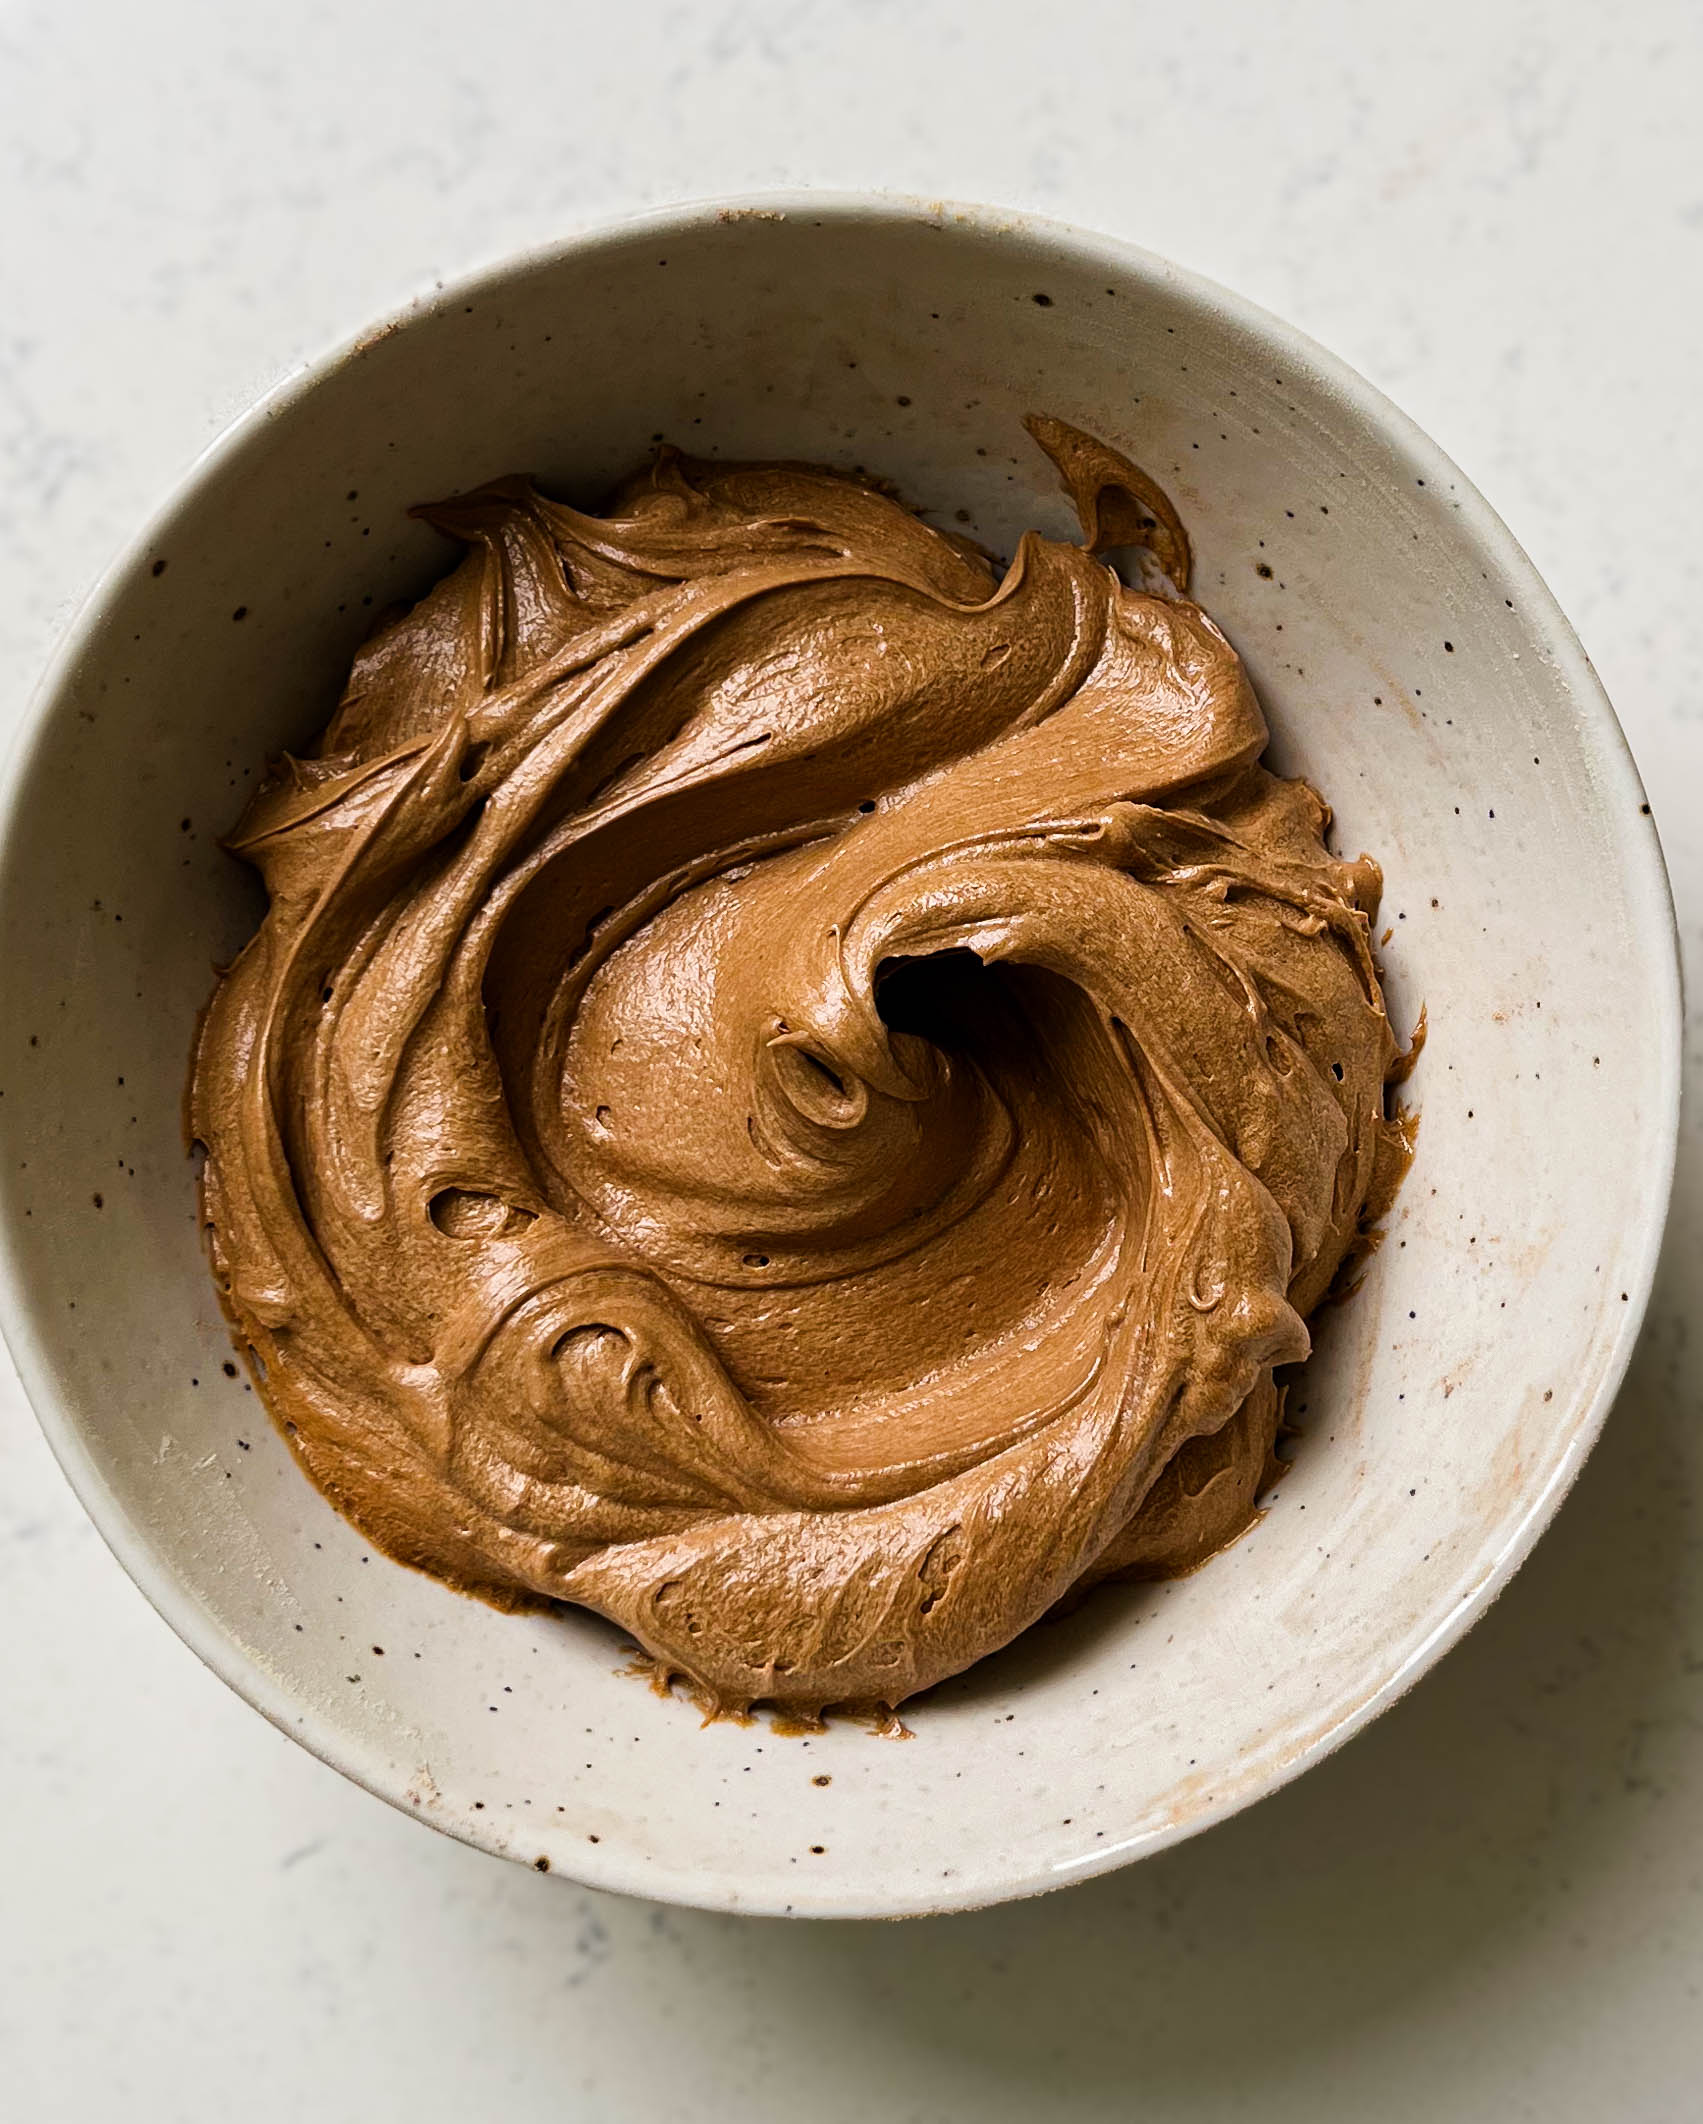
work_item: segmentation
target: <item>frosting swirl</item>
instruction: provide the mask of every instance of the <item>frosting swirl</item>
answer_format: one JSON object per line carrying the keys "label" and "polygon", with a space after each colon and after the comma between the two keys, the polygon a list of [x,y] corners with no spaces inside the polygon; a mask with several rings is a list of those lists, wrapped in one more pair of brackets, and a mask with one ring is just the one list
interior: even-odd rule
{"label": "frosting swirl", "polygon": [[[420,513],[470,548],[458,569],[370,640],[314,753],[273,768],[229,844],[264,877],[268,916],[219,985],[200,1034],[190,1103],[214,1273],[263,1395],[308,1475],[384,1551],[496,1603],[578,1601],[612,1618],[713,1708],[891,1706],[999,1646],[1093,1579],[1186,1570],[1250,1523],[1280,1418],[1273,1370],[1307,1354],[1306,1320],[1400,1174],[1404,1137],[1385,1109],[1397,1055],[1369,945],[1379,871],[1328,854],[1324,802],[1258,765],[1268,731],[1235,653],[1186,591],[1189,543],[1165,496],[1120,456],[1060,422],[1033,420],[1084,521],[1082,548],[1027,534],[1002,577],[970,541],[925,525],[876,480],[799,465],[695,462],[665,451],[593,516],[510,479]],[[1135,548],[1144,588],[1127,589],[1096,552]]]}

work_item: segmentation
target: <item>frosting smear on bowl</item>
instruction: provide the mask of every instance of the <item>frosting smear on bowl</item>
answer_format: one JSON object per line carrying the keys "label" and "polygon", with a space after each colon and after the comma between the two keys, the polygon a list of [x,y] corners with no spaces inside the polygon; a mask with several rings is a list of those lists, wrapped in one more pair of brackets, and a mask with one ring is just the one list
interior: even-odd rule
{"label": "frosting smear on bowl", "polygon": [[[216,992],[200,1033],[190,1103],[214,1273],[265,1400],[311,1479],[383,1551],[496,1603],[574,1601],[609,1616],[710,1708],[887,1709],[1006,1643],[1060,1600],[1100,1578],[1186,1571],[1249,1525],[1274,1464],[1282,1367],[1307,1355],[1307,1321],[1400,1179],[1407,1141],[1386,1100],[1400,1061],[1369,944],[1380,872],[1326,851],[1326,804],[1259,765],[1268,730],[1236,654],[1187,593],[1189,542],[1166,497],[1118,453],[1059,422],[1030,421],[1081,515],[1083,545],[1026,535],[1003,573],[970,541],[925,525],[876,480],[807,466],[657,459],[590,515],[510,479],[421,512],[469,549],[458,568],[360,651],[338,710],[309,756],[276,763],[229,843],[265,880],[270,911]],[[1138,548],[1139,591],[1097,555]]]}

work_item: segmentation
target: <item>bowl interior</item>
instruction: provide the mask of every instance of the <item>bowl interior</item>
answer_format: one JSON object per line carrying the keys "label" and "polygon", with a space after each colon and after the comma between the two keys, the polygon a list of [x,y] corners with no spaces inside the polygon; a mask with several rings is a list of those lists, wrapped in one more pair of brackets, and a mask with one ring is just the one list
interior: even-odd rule
{"label": "bowl interior", "polygon": [[[16,775],[0,880],[0,1135],[10,1331],[31,1392],[75,1482],[125,1562],[186,1638],[268,1715],[371,1788],[463,1838],[605,1885],[720,1907],[855,1913],[955,1907],[1046,1887],[1168,1842],[1268,1790],[1394,1696],[1483,1606],[1561,1495],[1623,1365],[1652,1264],[1671,1158],[1677,1040],[1671,914],[1642,793],[1586,663],[1519,550],[1443,458],[1368,391],[1275,324],[1124,246],[998,217],[805,201],[780,209],[696,210],[633,225],[435,299],[287,390],[222,444],[100,592],[59,666]],[[195,1014],[260,910],[255,888],[216,845],[268,753],[315,732],[375,611],[424,587],[451,555],[405,508],[516,468],[590,499],[664,435],[701,454],[856,462],[894,477],[927,514],[1008,552],[1025,525],[1068,534],[1070,515],[1019,421],[1030,409],[1057,413],[1124,448],[1168,487],[1197,541],[1197,593],[1245,656],[1274,726],[1276,764],[1314,779],[1336,808],[1339,846],[1385,865],[1388,991],[1399,1028],[1426,1004],[1431,1035],[1410,1091],[1423,1113],[1417,1160],[1363,1290],[1325,1319],[1297,1404],[1305,1436],[1266,1520],[1192,1579],[1106,1593],[918,1704],[902,1744],[844,1725],[809,1739],[698,1718],[625,1676],[622,1639],[594,1618],[498,1616],[373,1555],[301,1479],[234,1366],[199,1244],[179,1111]]]}

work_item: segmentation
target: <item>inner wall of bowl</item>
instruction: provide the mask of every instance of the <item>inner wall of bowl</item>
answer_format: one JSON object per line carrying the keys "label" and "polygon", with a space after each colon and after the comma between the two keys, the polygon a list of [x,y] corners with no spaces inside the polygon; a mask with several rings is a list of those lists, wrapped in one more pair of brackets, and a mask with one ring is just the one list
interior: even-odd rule
{"label": "inner wall of bowl", "polygon": [[[0,1144],[34,1393],[56,1380],[68,1463],[133,1565],[221,1671],[343,1769],[462,1836],[611,1885],[732,1907],[858,1911],[945,1907],[1046,1885],[1151,1846],[1263,1789],[1389,1688],[1488,1575],[1569,1459],[1629,1301],[1662,1138],[1664,938],[1648,857],[1627,857],[1629,778],[1573,704],[1548,603],[1482,556],[1480,516],[1318,374],[1139,256],[985,219],[731,215],[624,233],[451,299],[372,339],[226,449],[109,593],[30,764],[0,886],[5,978]],[[298,1476],[231,1357],[198,1242],[179,1112],[195,1015],[259,911],[251,883],[216,847],[267,755],[324,723],[353,647],[387,602],[416,593],[454,556],[406,507],[517,468],[590,501],[664,437],[708,456],[803,456],[887,473],[929,515],[1008,553],[1025,526],[1068,535],[1071,517],[1019,422],[1032,409],[1063,415],[1128,451],[1171,491],[1197,543],[1196,592],[1243,653],[1273,720],[1275,759],[1328,793],[1341,849],[1383,862],[1389,993],[1401,1029],[1426,1005],[1432,1034],[1411,1090],[1424,1115],[1416,1163],[1364,1290],[1327,1320],[1297,1403],[1305,1435],[1267,1520],[1230,1552],[1176,1586],[1109,1592],[919,1704],[902,1745],[845,1726],[806,1740],[697,1718],[624,1677],[621,1639],[590,1617],[499,1617],[371,1555]]]}

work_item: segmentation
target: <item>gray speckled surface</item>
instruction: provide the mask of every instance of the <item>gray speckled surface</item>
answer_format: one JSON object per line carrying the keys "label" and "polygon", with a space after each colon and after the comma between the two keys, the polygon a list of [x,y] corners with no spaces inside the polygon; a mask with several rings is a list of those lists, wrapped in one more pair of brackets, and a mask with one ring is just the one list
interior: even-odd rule
{"label": "gray speckled surface", "polygon": [[[793,1927],[664,1911],[583,1894],[428,1836],[294,1750],[203,1672],[130,1588],[69,1496],[9,1376],[0,1390],[0,1878],[0,2060],[20,2112],[39,2119],[349,2116],[678,2117],[1108,2118],[1653,2119],[1692,2115],[1703,2052],[1703,1372],[1689,1335],[1703,1249],[1703,1142],[1689,1113],[1666,1264],[1640,1354],[1607,1436],[1556,1526],[1491,1618],[1391,1716],[1297,1786],[1189,1847],[1040,1904],[901,1927]],[[1313,332],[1391,392],[1485,487],[1575,619],[1630,732],[1665,836],[1694,983],[1703,907],[1703,620],[1690,511],[1703,477],[1703,178],[1688,138],[1703,42],[1690,8],[1436,4],[1420,18],[1310,0],[1284,10],[765,5],[518,8],[481,24],[441,4],[271,12],[86,4],[0,7],[0,674],[12,718],[71,604],[212,431],[282,369],[441,275],[628,205],[803,180],[1004,199],[1124,233],[1219,277]]]}

